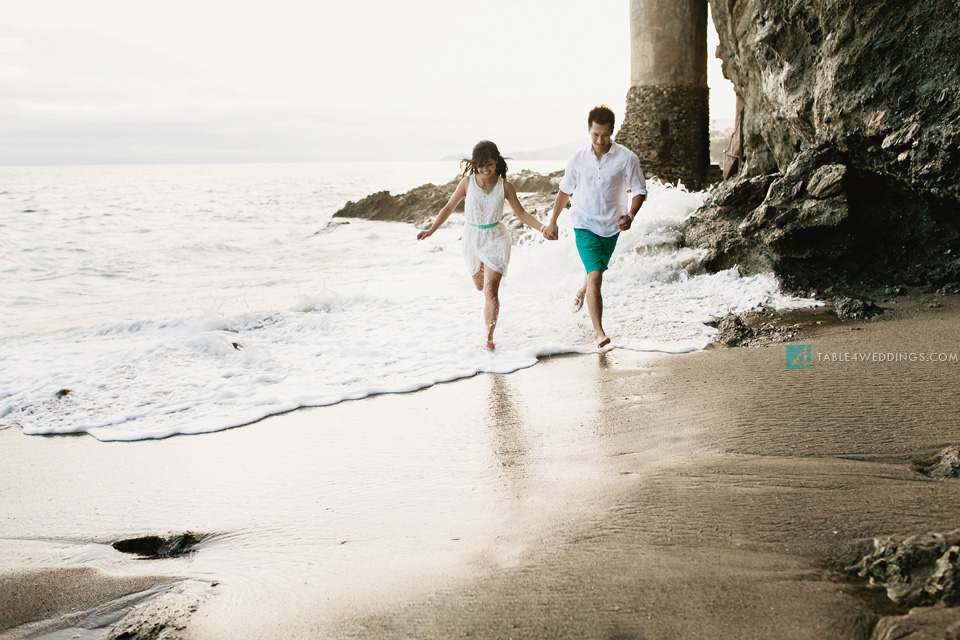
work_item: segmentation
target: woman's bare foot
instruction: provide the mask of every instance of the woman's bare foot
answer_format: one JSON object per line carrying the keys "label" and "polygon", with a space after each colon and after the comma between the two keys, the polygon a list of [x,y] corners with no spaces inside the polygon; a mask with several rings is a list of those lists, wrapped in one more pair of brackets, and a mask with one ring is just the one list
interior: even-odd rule
{"label": "woman's bare foot", "polygon": [[576,294],[572,309],[572,312],[575,313],[579,312],[582,308],[586,291],[586,288],[581,288]]}
{"label": "woman's bare foot", "polygon": [[609,337],[602,333],[598,333],[596,337],[597,341],[597,347],[602,348],[608,345],[611,341]]}
{"label": "woman's bare foot", "polygon": [[487,340],[485,345],[487,349],[491,351],[495,350],[495,344],[491,340]]}

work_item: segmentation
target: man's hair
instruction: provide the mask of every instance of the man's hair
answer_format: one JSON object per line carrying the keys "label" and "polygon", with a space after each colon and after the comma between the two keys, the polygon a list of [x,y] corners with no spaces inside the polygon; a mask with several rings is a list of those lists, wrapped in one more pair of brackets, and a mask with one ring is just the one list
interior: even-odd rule
{"label": "man's hair", "polygon": [[588,128],[592,126],[593,123],[604,125],[609,124],[612,132],[615,126],[615,114],[610,108],[603,104],[595,106],[589,113],[588,118]]}

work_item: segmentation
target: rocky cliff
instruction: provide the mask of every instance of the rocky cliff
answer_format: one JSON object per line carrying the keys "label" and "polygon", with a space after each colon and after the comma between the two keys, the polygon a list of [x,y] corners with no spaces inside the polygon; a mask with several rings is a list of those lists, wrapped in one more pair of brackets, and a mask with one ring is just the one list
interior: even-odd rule
{"label": "rocky cliff", "polygon": [[709,249],[707,268],[719,269],[738,264],[746,273],[774,270],[787,290],[822,289],[832,285],[854,289],[885,284],[943,286],[960,280],[960,0],[938,0],[904,3],[893,0],[709,0],[720,39],[719,56],[742,101],[740,169],[736,175],[712,191],[705,205],[684,231],[687,244]]}

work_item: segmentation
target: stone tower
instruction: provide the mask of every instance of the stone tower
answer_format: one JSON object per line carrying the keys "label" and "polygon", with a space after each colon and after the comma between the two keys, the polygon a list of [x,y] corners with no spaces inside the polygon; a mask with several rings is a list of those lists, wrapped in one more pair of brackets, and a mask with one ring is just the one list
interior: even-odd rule
{"label": "stone tower", "polygon": [[690,189],[701,189],[704,185],[709,162],[709,125],[707,71],[707,0],[630,0],[632,52],[631,57],[631,87],[628,93],[625,117],[616,140],[638,154],[645,176],[675,183],[679,180]]}

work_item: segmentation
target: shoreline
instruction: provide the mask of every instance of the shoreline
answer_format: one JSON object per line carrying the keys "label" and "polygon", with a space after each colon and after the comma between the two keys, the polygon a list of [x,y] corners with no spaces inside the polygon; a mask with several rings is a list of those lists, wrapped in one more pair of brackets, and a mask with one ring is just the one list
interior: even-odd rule
{"label": "shoreline", "polygon": [[[3,585],[19,580],[10,569],[25,556],[65,572],[94,571],[121,591],[146,584],[180,584],[118,625],[148,638],[148,626],[169,614],[171,638],[261,637],[339,637],[613,637],[869,637],[876,627],[918,625],[932,635],[960,623],[960,611],[927,607],[906,613],[842,569],[860,559],[877,537],[951,531],[960,524],[960,480],[932,480],[914,470],[914,461],[960,441],[957,364],[943,363],[815,361],[810,371],[787,371],[782,342],[673,355],[623,352],[552,358],[509,376],[477,376],[403,395],[390,395],[276,416],[242,429],[159,441],[108,443],[72,438],[26,438],[12,431],[0,432],[10,464],[0,476],[4,493]],[[821,352],[960,351],[960,303],[956,296],[894,298],[878,319],[805,326],[791,344],[805,341]],[[119,556],[108,544],[123,536],[190,531],[210,535],[185,557],[140,561]],[[323,475],[324,424],[353,424],[359,433],[341,466]],[[51,573],[42,581],[47,622],[55,625],[67,611],[85,606],[78,600],[54,606],[68,584]],[[310,482],[318,475],[357,484],[343,489]],[[4,612],[2,637],[30,637],[13,628]],[[400,456],[390,449],[412,439],[417,445]],[[117,590],[95,599],[101,605],[115,601]],[[52,478],[43,471],[48,465],[69,478]]]}

